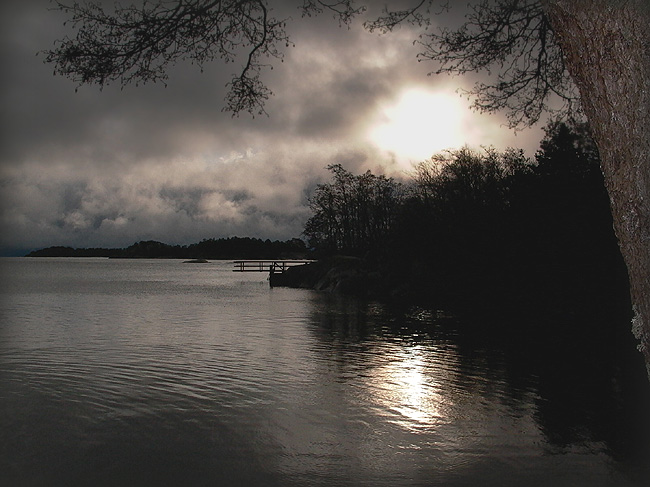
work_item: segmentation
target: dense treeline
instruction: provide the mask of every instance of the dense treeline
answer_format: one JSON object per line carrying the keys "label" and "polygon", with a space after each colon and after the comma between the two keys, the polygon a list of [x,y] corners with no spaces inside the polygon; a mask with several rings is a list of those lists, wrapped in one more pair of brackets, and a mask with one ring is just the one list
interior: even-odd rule
{"label": "dense treeline", "polygon": [[297,238],[285,241],[275,241],[244,237],[233,237],[218,239],[205,239],[198,243],[187,245],[171,245],[155,241],[140,241],[126,248],[120,249],[87,248],[76,249],[69,247],[51,247],[29,253],[27,257],[100,257],[123,258],[166,258],[189,259],[210,259],[214,260],[229,259],[268,259],[291,258],[304,258],[306,251],[305,243]]}
{"label": "dense treeline", "polygon": [[393,180],[382,175],[376,176],[369,171],[356,177],[338,164],[327,167],[333,174],[332,182],[318,185],[309,203],[314,215],[307,221],[304,233],[308,238],[309,244],[321,254],[339,253],[354,254],[362,253],[386,241],[392,228],[401,197],[401,186]]}
{"label": "dense treeline", "polygon": [[334,174],[332,182],[319,186],[312,199],[314,214],[306,225],[305,236],[321,255],[344,253],[362,257],[368,269],[380,271],[390,293],[404,292],[444,306],[466,307],[470,302],[475,309],[521,306],[576,307],[618,302],[624,306],[628,297],[627,276],[614,234],[608,198],[599,166],[599,155],[584,125],[556,122],[546,127],[546,135],[534,159],[527,158],[522,151],[510,150],[501,153],[492,149],[476,152],[466,148],[438,155],[417,165],[411,180],[401,184],[387,178],[370,175],[353,176],[338,165],[330,168]]}

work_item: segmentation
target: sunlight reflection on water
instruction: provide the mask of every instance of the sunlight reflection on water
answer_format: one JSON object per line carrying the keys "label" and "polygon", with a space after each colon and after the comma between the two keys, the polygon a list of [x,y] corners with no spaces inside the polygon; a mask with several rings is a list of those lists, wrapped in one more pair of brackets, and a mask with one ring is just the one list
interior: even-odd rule
{"label": "sunlight reflection on water", "polygon": [[[444,362],[435,348],[426,351],[420,346],[415,346],[410,349],[405,350],[399,358],[378,370],[374,378],[377,382],[385,385],[376,389],[384,391],[380,396],[386,407],[392,405],[399,414],[404,418],[403,425],[408,428],[425,426],[430,427],[449,421],[448,414],[453,402],[451,398],[442,395],[440,382],[450,381],[447,361],[453,361],[453,357],[448,349]],[[425,361],[424,354],[430,357],[430,362]]]}

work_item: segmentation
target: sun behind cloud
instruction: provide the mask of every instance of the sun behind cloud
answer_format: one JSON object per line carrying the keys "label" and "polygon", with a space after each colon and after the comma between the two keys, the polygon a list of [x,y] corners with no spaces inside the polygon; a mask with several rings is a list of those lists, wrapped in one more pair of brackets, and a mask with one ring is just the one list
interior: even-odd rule
{"label": "sun behind cloud", "polygon": [[435,153],[451,148],[458,148],[467,142],[463,129],[465,115],[468,111],[456,93],[439,90],[428,90],[421,88],[407,88],[395,100],[379,107],[371,122],[367,134],[369,140],[379,148],[394,155],[400,164],[407,165],[425,160]]}

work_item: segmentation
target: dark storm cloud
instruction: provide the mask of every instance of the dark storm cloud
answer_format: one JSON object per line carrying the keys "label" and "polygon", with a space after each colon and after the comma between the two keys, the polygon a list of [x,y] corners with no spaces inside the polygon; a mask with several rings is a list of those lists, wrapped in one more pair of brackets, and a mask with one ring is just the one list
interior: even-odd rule
{"label": "dark storm cloud", "polygon": [[[31,248],[49,245],[118,246],[149,238],[175,243],[187,243],[205,238],[235,235],[285,239],[299,236],[309,212],[307,199],[315,185],[329,177],[325,166],[339,162],[354,173],[368,170],[400,174],[394,158],[371,145],[364,134],[379,105],[395,100],[403,86],[450,81],[425,77],[432,68],[416,62],[415,33],[405,28],[384,37],[367,33],[358,23],[342,28],[328,16],[301,19],[294,2],[277,2],[276,16],[294,18],[287,28],[297,46],[286,48],[285,62],[264,73],[264,79],[275,94],[267,104],[268,117],[233,116],[222,111],[226,83],[238,65],[208,64],[202,74],[196,66],[181,63],[170,70],[168,85],[110,86],[101,91],[95,86],[76,87],[70,80],[52,76],[52,67],[43,63],[43,56],[35,53],[48,48],[65,33],[62,15],[48,10],[49,0],[5,0],[1,5],[2,38],[0,53],[5,70],[0,82],[2,102],[0,166],[2,248]],[[489,123],[498,125],[504,118],[495,116]]]}
{"label": "dark storm cloud", "polygon": [[9,66],[2,90],[3,104],[2,131],[5,135],[3,143],[4,158],[25,156],[25,149],[42,157],[62,157],[71,153],[81,159],[88,158],[106,163],[121,159],[110,154],[131,155],[135,158],[151,155],[167,155],[179,152],[187,140],[182,133],[192,131],[197,132],[213,130],[229,116],[220,112],[227,76],[214,67],[202,76],[195,67],[182,65],[171,70],[168,88],[159,83],[141,87],[129,86],[122,90],[119,86],[110,85],[101,91],[96,86],[82,86],[75,92],[76,86],[72,81],[51,75],[53,67],[43,63],[44,56],[36,53],[52,46],[54,40],[63,36],[62,18],[58,13],[48,10],[51,2],[42,0],[30,2],[9,2],[3,5],[3,64]]}
{"label": "dark storm cloud", "polygon": [[305,48],[290,60],[296,62],[289,71],[297,70],[302,75],[283,80],[280,84],[282,93],[292,93],[296,104],[290,106],[285,110],[279,109],[277,116],[288,121],[287,125],[297,136],[312,137],[337,137],[344,134],[366,117],[369,109],[377,98],[388,95],[392,90],[392,86],[398,85],[392,73],[386,73],[379,67],[369,64],[358,64],[354,70],[346,63],[347,59],[340,59],[340,53],[332,48],[314,47],[316,55],[309,55],[310,50]]}

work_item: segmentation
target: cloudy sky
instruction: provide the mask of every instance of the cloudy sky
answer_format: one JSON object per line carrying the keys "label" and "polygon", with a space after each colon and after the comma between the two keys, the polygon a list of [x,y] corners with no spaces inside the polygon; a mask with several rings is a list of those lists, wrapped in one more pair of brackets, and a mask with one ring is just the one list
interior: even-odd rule
{"label": "cloudy sky", "polygon": [[[297,10],[287,28],[296,46],[286,49],[285,60],[264,76],[275,95],[266,105],[269,116],[252,118],[245,114],[235,118],[222,111],[225,85],[236,66],[217,63],[206,66],[203,73],[190,64],[173,67],[167,88],[159,84],[128,88],[83,86],[75,93],[76,83],[52,75],[53,68],[36,52],[49,48],[65,31],[62,14],[48,10],[49,0],[3,0],[0,10],[2,26],[2,107],[0,157],[0,253],[7,254],[53,245],[120,247],[149,238],[173,244],[188,244],[202,239],[238,236],[283,239],[298,237],[310,213],[306,202],[315,185],[328,179],[327,164],[340,163],[354,173],[370,170],[396,177],[407,176],[412,164],[446,148],[469,146],[521,147],[532,157],[542,135],[539,127],[515,133],[505,127],[503,115],[479,115],[469,110],[469,102],[455,91],[472,85],[473,80],[427,75],[436,66],[416,62],[415,32],[405,28],[385,36],[366,32],[358,20],[348,29],[326,16],[302,20]],[[443,15],[436,22],[451,21]]]}

